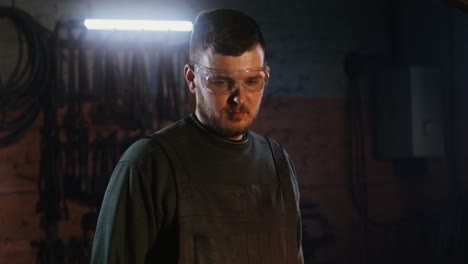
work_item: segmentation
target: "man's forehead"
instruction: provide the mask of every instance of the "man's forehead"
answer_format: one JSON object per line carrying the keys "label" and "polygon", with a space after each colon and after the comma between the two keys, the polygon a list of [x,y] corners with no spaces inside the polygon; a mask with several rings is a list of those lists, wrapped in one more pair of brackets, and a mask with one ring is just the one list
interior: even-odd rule
{"label": "man's forehead", "polygon": [[223,55],[223,54],[213,52],[213,49],[208,49],[201,53],[198,63],[207,67],[214,69],[232,70],[241,69],[248,69],[259,68],[264,65],[264,53],[263,48],[258,44],[255,48],[249,50],[238,56]]}

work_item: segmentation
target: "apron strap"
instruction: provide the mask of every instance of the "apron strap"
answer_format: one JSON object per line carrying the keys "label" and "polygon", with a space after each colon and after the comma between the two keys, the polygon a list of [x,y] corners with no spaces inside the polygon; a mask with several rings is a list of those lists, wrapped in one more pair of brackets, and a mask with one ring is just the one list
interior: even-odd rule
{"label": "apron strap", "polygon": [[283,148],[280,143],[275,140],[264,137],[268,143],[269,146],[274,159],[276,169],[278,177],[279,182],[286,201],[293,201],[288,203],[287,202],[286,211],[288,213],[296,213],[297,211],[296,207],[297,207],[295,202],[296,200],[293,190],[292,182],[290,172],[288,165],[288,162],[284,154]]}
{"label": "apron strap", "polygon": [[[153,140],[159,144],[167,155],[175,179],[176,185],[177,200],[179,229],[179,240],[184,238],[188,234],[194,233],[191,223],[181,216],[183,212],[188,210],[189,203],[187,202],[192,196],[188,175],[181,162],[176,152],[167,139],[165,139],[163,135],[158,133],[154,133],[151,135],[145,137]],[[183,243],[179,243],[179,258],[178,263],[194,263],[193,246],[193,241],[186,241]]]}
{"label": "apron strap", "polygon": [[178,155],[167,139],[165,139],[163,135],[158,133],[152,133],[154,134],[145,137],[153,140],[161,146],[163,150],[167,155],[172,169],[174,174],[176,185],[177,194],[179,199],[182,198],[188,198],[192,195],[189,187],[189,182],[188,175],[179,158]]}
{"label": "apron strap", "polygon": [[[286,264],[304,263],[302,262],[300,257],[300,247],[297,235],[292,235],[297,232],[297,227],[299,217],[296,200],[293,189],[292,182],[294,175],[290,175],[291,173],[289,169],[288,162],[285,156],[283,148],[276,140],[265,137],[268,143],[274,159],[279,182],[283,193],[283,197],[285,204],[285,209],[287,216],[288,230],[290,231],[286,233],[286,239],[287,243],[286,248]],[[295,230],[296,232],[290,232]]]}

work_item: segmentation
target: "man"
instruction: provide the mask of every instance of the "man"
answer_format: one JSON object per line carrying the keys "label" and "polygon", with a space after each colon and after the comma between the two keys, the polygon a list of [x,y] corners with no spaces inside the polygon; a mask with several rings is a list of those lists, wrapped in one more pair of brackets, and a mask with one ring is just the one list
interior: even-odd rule
{"label": "man", "polygon": [[303,263],[301,244],[301,227],[299,207],[299,193],[293,167],[287,154],[276,141],[258,135],[248,129],[257,115],[270,72],[264,57],[265,43],[257,23],[251,18],[236,10],[221,9],[199,14],[194,25],[190,45],[190,63],[185,66],[184,73],[189,88],[196,98],[196,112],[151,136],[135,142],[123,155],[113,173],[105,195],[99,217],[93,246],[92,263],[200,263],[204,264],[255,263]]}

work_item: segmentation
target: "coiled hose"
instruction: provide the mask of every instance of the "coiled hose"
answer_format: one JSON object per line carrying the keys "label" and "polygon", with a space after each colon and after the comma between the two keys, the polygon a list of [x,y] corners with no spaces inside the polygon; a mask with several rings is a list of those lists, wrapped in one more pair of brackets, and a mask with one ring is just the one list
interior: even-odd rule
{"label": "coiled hose", "polygon": [[50,39],[51,33],[46,29],[36,22],[32,16],[21,10],[13,7],[0,7],[0,19],[9,19],[14,26],[17,34],[18,44],[18,54],[16,62],[11,73],[6,80],[0,80],[0,147],[5,147],[18,141],[35,121],[41,109],[41,98],[47,88],[52,82],[52,66],[53,62],[51,58]]}

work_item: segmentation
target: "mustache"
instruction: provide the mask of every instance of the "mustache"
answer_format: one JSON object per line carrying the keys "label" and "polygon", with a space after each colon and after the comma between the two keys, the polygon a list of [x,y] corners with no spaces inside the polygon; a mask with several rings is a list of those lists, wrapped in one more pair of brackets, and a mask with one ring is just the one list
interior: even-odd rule
{"label": "mustache", "polygon": [[222,110],[222,112],[227,113],[239,112],[243,112],[250,113],[250,111],[246,106],[240,105],[242,106],[230,107],[226,108]]}

